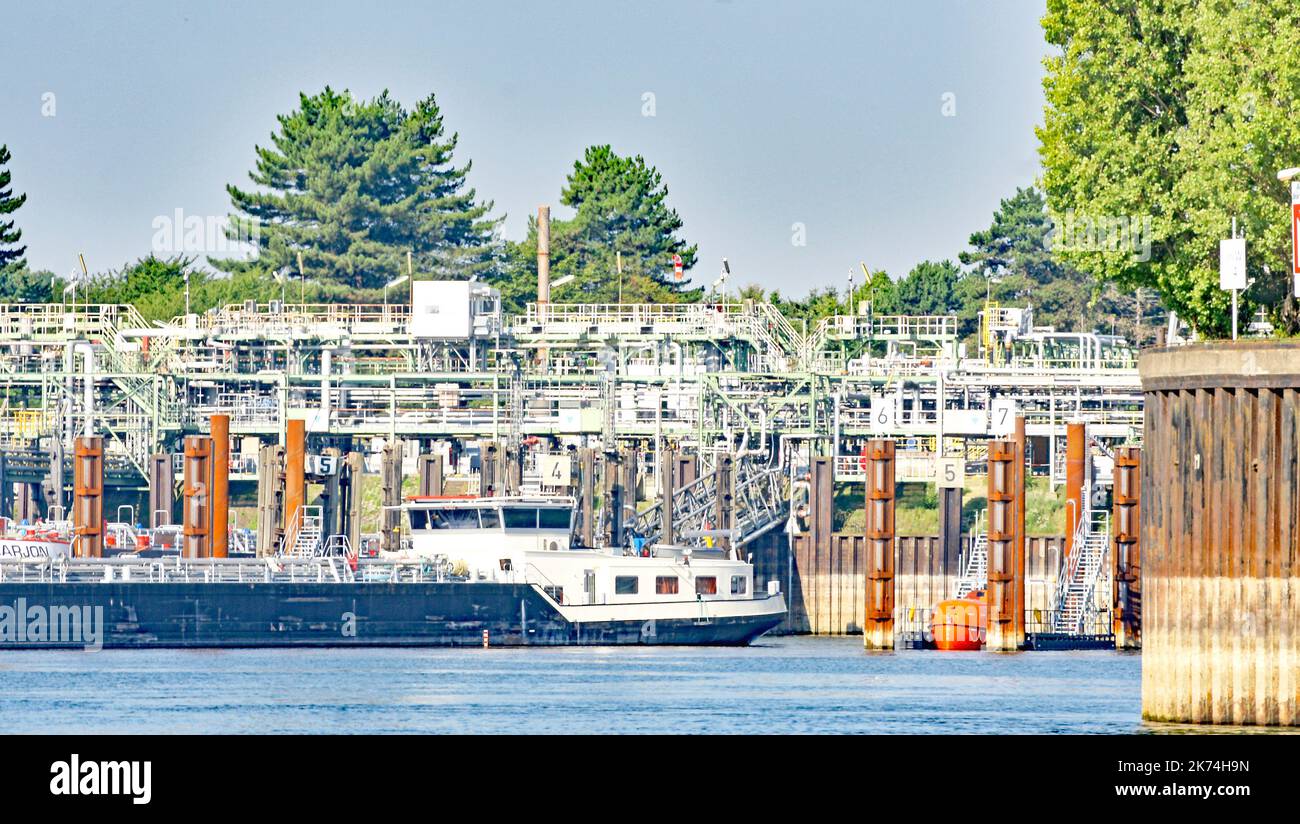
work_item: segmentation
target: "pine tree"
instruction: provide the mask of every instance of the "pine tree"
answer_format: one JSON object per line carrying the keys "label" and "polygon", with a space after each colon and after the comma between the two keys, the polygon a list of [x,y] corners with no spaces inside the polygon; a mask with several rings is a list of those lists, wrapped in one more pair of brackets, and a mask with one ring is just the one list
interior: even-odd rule
{"label": "pine tree", "polygon": [[327,87],[319,95],[300,95],[299,109],[279,117],[271,147],[257,147],[256,169],[249,176],[262,191],[245,191],[233,185],[227,187],[237,213],[232,219],[231,236],[257,238],[258,255],[256,261],[221,260],[212,263],[225,271],[296,269],[300,252],[308,279],[332,285],[341,298],[372,298],[384,283],[405,272],[409,250],[417,278],[462,279],[489,274],[498,265],[496,231],[501,219],[488,217],[493,203],[480,201],[466,182],[472,164],[457,167],[452,160],[459,136],[445,134],[442,114],[432,94],[407,111],[386,92],[367,102]]}
{"label": "pine tree", "polygon": [[[676,234],[684,224],[678,213],[666,204],[668,190],[659,172],[640,156],[620,157],[607,145],[589,147],[574,167],[561,194],[560,203],[576,210],[572,219],[552,219],[550,260],[552,281],[573,274],[574,281],[552,291],[552,302],[612,303],[616,301],[668,303],[698,301],[704,291],[674,277],[672,255],[680,255],[684,272],[695,266],[698,246],[688,244]],[[509,270],[501,286],[504,300],[514,307],[536,298],[536,274],[537,226],[531,217],[527,239],[509,247]]]}
{"label": "pine tree", "polygon": [[16,246],[22,236],[22,231],[16,227],[16,222],[8,217],[26,202],[26,194],[15,197],[11,187],[11,173],[6,167],[12,156],[6,145],[0,145],[0,271],[24,269],[25,263],[23,257],[27,246]]}
{"label": "pine tree", "polygon": [[[970,234],[969,242],[973,249],[959,255],[962,263],[973,266],[971,276],[979,279],[979,284],[969,284],[968,295],[982,305],[987,295],[996,301],[1020,306],[1033,304],[1035,323],[1070,331],[1091,331],[1095,320],[1091,302],[1097,289],[1092,278],[1053,257],[1051,251],[1052,241],[1059,232],[1050,218],[1044,197],[1032,186],[1017,189],[1013,196],[1002,200],[989,228]],[[971,319],[976,317],[979,308],[969,306]]]}

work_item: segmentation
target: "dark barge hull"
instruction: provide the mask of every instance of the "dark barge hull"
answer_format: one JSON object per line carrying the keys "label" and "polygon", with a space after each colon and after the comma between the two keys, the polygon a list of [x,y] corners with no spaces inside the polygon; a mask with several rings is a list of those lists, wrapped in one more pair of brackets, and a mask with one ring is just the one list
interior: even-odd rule
{"label": "dark barge hull", "polygon": [[[483,646],[485,631],[490,646],[637,645],[746,645],[779,624],[785,613],[692,620],[570,622],[529,584],[467,583],[300,583],[278,582],[234,583],[169,582],[159,583],[36,583],[0,582],[0,609],[63,608],[102,610],[102,647],[107,648],[199,648],[398,646]],[[86,643],[19,637],[0,622],[0,649],[83,648]]]}

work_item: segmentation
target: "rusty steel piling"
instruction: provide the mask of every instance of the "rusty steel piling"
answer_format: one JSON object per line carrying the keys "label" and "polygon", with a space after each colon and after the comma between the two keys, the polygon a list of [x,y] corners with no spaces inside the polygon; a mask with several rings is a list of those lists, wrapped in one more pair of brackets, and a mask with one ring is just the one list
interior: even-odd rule
{"label": "rusty steel piling", "polygon": [[1142,716],[1150,720],[1243,725],[1297,725],[1300,717],[1300,471],[1300,341],[1243,341],[1156,348],[1143,352],[1138,363],[1145,397],[1144,450],[1141,465]]}
{"label": "rusty steel piling", "polygon": [[182,556],[191,559],[210,557],[211,515],[210,479],[211,441],[209,437],[192,435],[184,437],[182,532]]}
{"label": "rusty steel piling", "polygon": [[213,414],[210,420],[211,446],[211,557],[224,558],[228,556],[229,500],[229,469],[230,463],[229,414]]}
{"label": "rusty steel piling", "polygon": [[887,439],[868,440],[865,452],[866,474],[867,478],[865,499],[866,517],[867,580],[864,637],[865,648],[878,650],[894,648],[895,558],[895,442]]}
{"label": "rusty steel piling", "polygon": [[1024,550],[1016,551],[1019,532],[1019,499],[1023,498],[1023,468],[1023,459],[1014,440],[990,440],[988,448],[988,508],[987,625],[986,648],[995,651],[1013,651],[1024,647],[1024,604],[1018,594],[1024,592]]}
{"label": "rusty steel piling", "polygon": [[74,493],[73,504],[74,550],[76,557],[98,558],[103,556],[104,540],[104,479],[103,438],[98,436],[87,436],[74,439],[73,489]]}
{"label": "rusty steel piling", "polygon": [[1137,447],[1120,447],[1115,450],[1115,462],[1113,488],[1112,539],[1113,613],[1113,630],[1117,649],[1141,649],[1141,583],[1140,526],[1141,450]]}

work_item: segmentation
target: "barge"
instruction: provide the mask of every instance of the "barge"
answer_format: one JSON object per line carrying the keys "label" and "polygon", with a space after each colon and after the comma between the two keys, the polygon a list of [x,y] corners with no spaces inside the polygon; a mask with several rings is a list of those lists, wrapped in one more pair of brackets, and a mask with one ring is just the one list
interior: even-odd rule
{"label": "barge", "polygon": [[412,499],[402,506],[410,534],[400,551],[359,558],[356,553],[198,559],[125,553],[106,558],[43,557],[0,558],[0,648],[26,648],[631,645],[745,645],[777,626],[787,614],[784,599],[777,587],[755,594],[752,566],[732,551],[662,545],[599,549],[570,546],[574,501],[569,498],[473,498],[465,499]]}

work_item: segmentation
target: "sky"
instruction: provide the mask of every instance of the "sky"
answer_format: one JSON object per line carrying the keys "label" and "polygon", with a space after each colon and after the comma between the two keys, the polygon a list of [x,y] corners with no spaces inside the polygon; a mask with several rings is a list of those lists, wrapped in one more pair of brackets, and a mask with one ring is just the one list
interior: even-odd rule
{"label": "sky", "polygon": [[610,143],[619,154],[639,154],[661,171],[687,240],[700,246],[694,281],[708,285],[729,258],[734,286],[755,283],[793,297],[823,285],[841,288],[861,260],[898,278],[924,259],[957,258],[972,231],[987,227],[999,202],[1040,174],[1034,127],[1042,122],[1042,0],[917,0],[913,2],[713,0],[495,2],[83,2],[19,0],[6,4],[0,106],[0,141],[10,148],[13,186],[29,200],[16,214],[31,267],[69,274],[81,252],[92,271],[116,268],[156,250],[168,252],[166,228],[176,215],[217,221],[231,210],[226,184],[248,185],[257,145],[267,145],[279,115],[328,84],[368,98],[386,89],[405,105],[435,93],[449,129],[459,133],[458,162],[474,161],[469,182],[505,216],[504,236],[519,240],[538,204],[551,204],[557,218],[569,215],[557,202],[567,174],[588,145]]}

